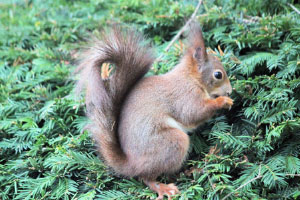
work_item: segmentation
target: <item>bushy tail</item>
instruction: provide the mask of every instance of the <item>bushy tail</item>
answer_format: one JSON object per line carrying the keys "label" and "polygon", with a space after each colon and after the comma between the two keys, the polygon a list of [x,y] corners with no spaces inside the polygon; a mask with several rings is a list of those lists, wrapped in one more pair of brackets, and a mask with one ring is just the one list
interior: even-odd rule
{"label": "bushy tail", "polygon": [[[77,69],[80,73],[80,79],[76,87],[80,90],[86,88],[86,100],[87,114],[93,123],[89,125],[89,129],[92,133],[93,137],[97,142],[100,153],[107,165],[113,168],[115,172],[121,174],[126,164],[126,157],[120,146],[117,134],[118,119],[120,114],[120,110],[123,102],[126,96],[131,89],[148,71],[154,60],[149,48],[145,43],[142,36],[138,34],[133,30],[124,30],[119,27],[115,27],[110,30],[102,33],[100,39],[94,39],[91,47],[86,52],[82,61]],[[108,79],[101,79],[101,68],[104,62],[113,65],[113,73]]]}

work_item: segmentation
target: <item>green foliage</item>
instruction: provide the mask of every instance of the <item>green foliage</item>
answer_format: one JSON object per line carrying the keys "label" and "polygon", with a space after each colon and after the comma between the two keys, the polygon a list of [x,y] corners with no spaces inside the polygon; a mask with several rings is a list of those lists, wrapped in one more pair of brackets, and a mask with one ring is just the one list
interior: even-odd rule
{"label": "green foliage", "polygon": [[[84,117],[83,101],[73,98],[74,79],[71,73],[80,54],[78,50],[91,33],[97,33],[98,29],[116,22],[134,26],[145,33],[157,47],[157,52],[163,54],[162,60],[154,65],[154,70],[148,74],[160,74],[168,71],[176,64],[184,49],[180,41],[176,42],[168,53],[162,51],[172,37],[182,26],[191,14],[197,2],[193,1],[154,0],[150,1],[126,0],[98,0],[10,1],[5,0],[0,5],[0,192],[0,199],[133,199],[156,198],[155,194],[134,178],[129,180],[113,176],[98,158],[94,144],[88,132],[83,130],[88,120]],[[175,198],[182,200],[187,199],[297,199],[300,195],[300,101],[300,15],[289,7],[289,2],[299,9],[300,5],[291,0],[252,0],[246,1],[216,0],[205,1],[200,10],[198,19],[203,26],[206,43],[222,61],[230,77],[234,91],[232,95],[235,104],[230,111],[223,111],[191,134],[191,153],[182,171],[171,177],[161,176],[160,181],[168,183],[175,179],[182,193]],[[200,168],[190,175],[182,172],[191,167]]]}

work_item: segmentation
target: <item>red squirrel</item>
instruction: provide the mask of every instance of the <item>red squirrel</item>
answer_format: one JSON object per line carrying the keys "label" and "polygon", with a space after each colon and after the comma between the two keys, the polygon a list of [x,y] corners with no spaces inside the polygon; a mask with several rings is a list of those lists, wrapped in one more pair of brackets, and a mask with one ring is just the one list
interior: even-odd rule
{"label": "red squirrel", "polygon": [[[190,142],[187,132],[195,128],[213,116],[216,111],[223,108],[228,109],[233,105],[233,100],[228,97],[232,91],[231,84],[221,63],[216,57],[207,53],[200,26],[195,25],[191,28],[188,38],[187,49],[180,61],[171,71],[163,75],[143,77],[149,70],[155,60],[151,48],[145,42],[142,35],[133,30],[114,27],[109,31],[103,32],[100,38],[95,40],[90,48],[86,51],[78,69],[80,73],[79,88],[86,88],[86,100],[87,115],[90,119],[91,123],[88,128],[97,144],[101,156],[106,165],[110,167],[115,173],[127,177],[138,177],[154,191],[159,194],[157,200],[162,199],[165,194],[169,199],[180,191],[174,184],[164,184],[156,182],[157,177],[164,173],[173,173],[179,170],[187,155]],[[106,79],[101,78],[101,67],[103,63],[111,63],[114,67],[114,72]]]}

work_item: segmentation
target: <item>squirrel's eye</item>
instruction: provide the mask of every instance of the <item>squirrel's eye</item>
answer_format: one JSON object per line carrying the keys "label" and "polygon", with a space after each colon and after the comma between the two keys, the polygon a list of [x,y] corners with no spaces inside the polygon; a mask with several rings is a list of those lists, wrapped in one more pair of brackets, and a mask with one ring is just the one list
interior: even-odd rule
{"label": "squirrel's eye", "polygon": [[217,79],[222,79],[222,72],[218,71],[217,71],[215,72],[214,73],[214,77]]}

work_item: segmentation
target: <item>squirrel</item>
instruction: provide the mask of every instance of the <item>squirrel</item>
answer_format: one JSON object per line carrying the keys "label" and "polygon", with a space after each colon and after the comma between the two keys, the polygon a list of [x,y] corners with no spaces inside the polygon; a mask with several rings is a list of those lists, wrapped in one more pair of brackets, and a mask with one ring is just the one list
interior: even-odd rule
{"label": "squirrel", "polygon": [[[116,174],[126,177],[138,177],[152,190],[158,194],[157,200],[162,199],[166,194],[170,200],[180,190],[173,184],[163,184],[155,181],[159,175],[173,173],[180,169],[187,156],[190,142],[187,132],[195,128],[213,116],[216,111],[223,108],[228,109],[233,105],[233,100],[229,96],[232,91],[231,84],[221,63],[217,57],[207,53],[200,25],[193,25],[189,31],[187,48],[179,63],[167,74],[144,77],[149,70],[155,60],[151,48],[145,41],[144,36],[133,29],[126,29],[116,26],[102,33],[100,39],[95,39],[91,47],[83,54],[84,58],[79,65],[77,71],[80,75],[77,87],[81,90],[85,88],[85,101],[87,115],[91,122],[88,128],[97,144],[101,156],[105,164],[111,168]],[[110,63],[113,68],[112,74],[106,79],[101,77],[101,66],[105,63]]]}

